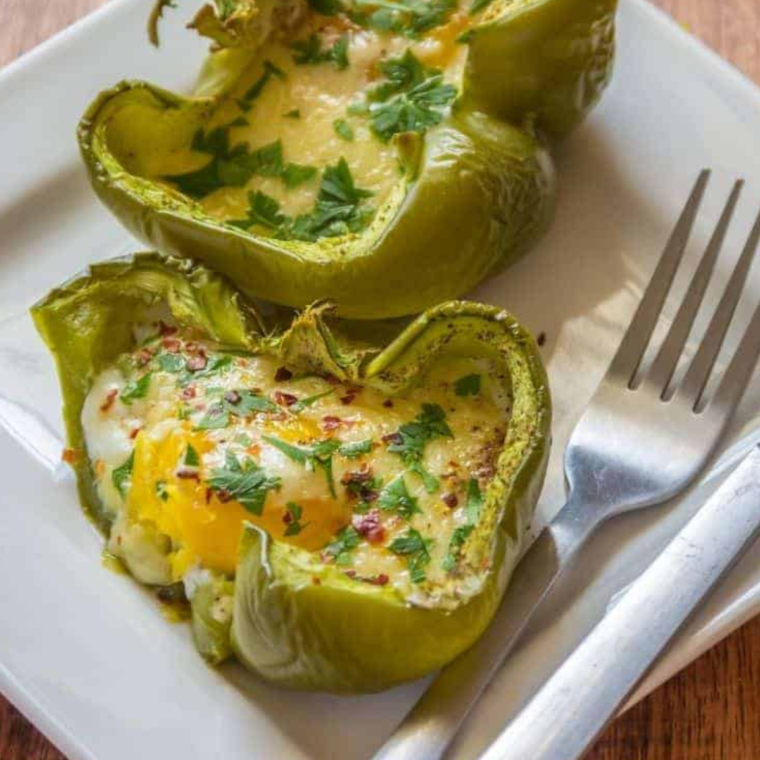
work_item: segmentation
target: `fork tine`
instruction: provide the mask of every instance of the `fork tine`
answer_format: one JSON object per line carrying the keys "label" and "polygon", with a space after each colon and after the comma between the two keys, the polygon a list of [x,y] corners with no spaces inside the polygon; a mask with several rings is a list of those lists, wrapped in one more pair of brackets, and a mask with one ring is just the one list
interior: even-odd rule
{"label": "fork tine", "polygon": [[683,254],[711,173],[710,170],[703,170],[699,176],[670,237],[632,321],[611,363],[608,373],[620,376],[631,386],[658,319]]}
{"label": "fork tine", "polygon": [[697,313],[701,305],[719,253],[721,249],[744,183],[739,179],[734,185],[723,211],[675,318],[665,338],[647,375],[647,382],[652,384],[655,389],[662,389],[662,398],[668,398],[671,381]]}
{"label": "fork tine", "polygon": [[718,387],[714,396],[703,408],[715,409],[721,412],[730,413],[737,404],[745,390],[755,368],[760,351],[760,306],[758,306],[729,365]]}
{"label": "fork tine", "polygon": [[702,406],[702,397],[716,359],[722,346],[741,294],[751,265],[760,241],[760,213],[755,221],[740,258],[733,272],[710,324],[676,394],[693,400],[693,405],[696,410]]}

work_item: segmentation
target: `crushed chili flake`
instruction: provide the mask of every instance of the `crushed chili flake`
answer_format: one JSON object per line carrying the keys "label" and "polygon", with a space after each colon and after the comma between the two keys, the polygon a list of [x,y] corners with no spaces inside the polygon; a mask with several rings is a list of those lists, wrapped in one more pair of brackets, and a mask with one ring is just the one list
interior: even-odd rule
{"label": "crushed chili flake", "polygon": [[69,464],[73,464],[77,462],[81,459],[82,454],[81,450],[77,449],[69,448],[64,448],[62,452],[62,461],[63,461]]}
{"label": "crushed chili flake", "polygon": [[317,586],[321,585],[321,580],[317,577],[312,577],[312,583]]}
{"label": "crushed chili flake", "polygon": [[343,405],[350,405],[356,399],[356,394],[350,392],[345,395],[340,397],[340,400]]}
{"label": "crushed chili flake", "polygon": [[210,503],[213,492],[211,488],[206,488],[205,495],[205,500],[207,504]]}
{"label": "crushed chili flake", "polygon": [[190,372],[200,371],[206,368],[207,364],[207,358],[205,354],[200,353],[189,357],[186,361],[186,367]]}
{"label": "crushed chili flake", "polygon": [[383,573],[369,578],[363,579],[367,582],[373,585],[384,586],[389,582],[389,576]]}
{"label": "crushed chili flake", "polygon": [[112,406],[118,394],[118,389],[113,389],[109,391],[104,400],[100,406],[100,412],[107,412]]}
{"label": "crushed chili flake", "polygon": [[152,358],[153,354],[152,350],[148,348],[142,348],[138,353],[137,358],[137,362],[139,366],[144,366],[150,362]]}
{"label": "crushed chili flake", "polygon": [[446,506],[453,509],[458,505],[458,498],[456,494],[451,492],[447,492],[442,495],[441,499]]}
{"label": "crushed chili flake", "polygon": [[352,525],[361,536],[365,538],[371,543],[379,543],[385,540],[385,530],[382,525],[380,519],[380,514],[378,510],[374,509],[363,515],[359,514],[352,515]]}
{"label": "crushed chili flake", "polygon": [[165,336],[169,336],[175,334],[177,331],[177,327],[169,325],[165,323],[160,319],[158,324],[159,328],[159,333],[162,337]]}
{"label": "crushed chili flake", "polygon": [[140,427],[136,427],[130,431],[129,438],[133,440],[134,439],[135,439],[141,430],[141,428]]}
{"label": "crushed chili flake", "polygon": [[344,571],[344,573],[349,578],[353,579],[355,578],[357,574],[355,570],[348,570]]}
{"label": "crushed chili flake", "polygon": [[290,525],[293,521],[294,520],[293,515],[290,511],[286,511],[282,516],[282,520],[286,525]]}
{"label": "crushed chili flake", "polygon": [[279,391],[275,391],[275,402],[279,405],[289,407],[298,402],[298,398],[292,394],[287,393]]}
{"label": "crushed chili flake", "polygon": [[391,399],[387,399],[383,402],[383,406],[387,408],[392,408],[394,405],[392,400]]}
{"label": "crushed chili flake", "polygon": [[329,415],[323,417],[321,424],[322,429],[326,431],[332,431],[340,428],[343,423],[340,417]]}
{"label": "crushed chili flake", "polygon": [[223,503],[230,501],[231,497],[230,492],[226,489],[216,489],[216,495],[218,500]]}
{"label": "crushed chili flake", "polygon": [[285,367],[278,367],[275,373],[274,380],[277,382],[284,382],[289,380],[293,377],[293,373]]}
{"label": "crushed chili flake", "polygon": [[185,479],[200,480],[200,476],[197,468],[181,467],[176,470],[175,474],[177,478],[181,479]]}
{"label": "crushed chili flake", "polygon": [[181,397],[185,400],[194,399],[196,395],[196,388],[192,385],[187,385],[182,391]]}
{"label": "crushed chili flake", "polygon": [[224,400],[231,404],[236,405],[241,401],[241,396],[238,392],[234,390],[229,390],[224,395]]}
{"label": "crushed chili flake", "polygon": [[390,444],[394,443],[399,445],[403,443],[403,438],[400,433],[396,432],[390,434],[384,435],[381,440],[385,443]]}
{"label": "crushed chili flake", "polygon": [[180,340],[175,337],[167,337],[162,340],[162,346],[166,351],[171,353],[175,353],[179,352],[181,345]]}
{"label": "crushed chili flake", "polygon": [[342,381],[334,375],[331,374],[324,377],[325,380],[331,385],[335,386],[340,385]]}
{"label": "crushed chili flake", "polygon": [[537,343],[539,347],[543,347],[545,345],[547,337],[545,332],[542,331],[538,336],[537,341]]}

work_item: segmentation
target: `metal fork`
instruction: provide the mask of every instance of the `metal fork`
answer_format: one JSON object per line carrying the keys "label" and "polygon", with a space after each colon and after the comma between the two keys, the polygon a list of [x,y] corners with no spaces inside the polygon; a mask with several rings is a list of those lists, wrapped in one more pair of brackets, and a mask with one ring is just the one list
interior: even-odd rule
{"label": "metal fork", "polygon": [[[698,475],[717,446],[746,387],[760,352],[760,307],[754,315],[714,393],[707,399],[705,392],[760,240],[759,215],[703,338],[681,381],[674,383],[674,375],[715,266],[744,182],[736,181],[673,322],[659,346],[653,344],[653,334],[680,263],[710,177],[710,170],[702,171],[672,233],[634,317],[594,397],[573,432],[565,454],[565,470],[569,493],[567,503],[540,535],[521,561],[494,621],[479,642],[442,671],[374,760],[440,760],[463,722],[521,634],[531,616],[596,528],[613,516],[665,502],[686,488]],[[646,369],[641,363],[649,347],[656,355]]]}

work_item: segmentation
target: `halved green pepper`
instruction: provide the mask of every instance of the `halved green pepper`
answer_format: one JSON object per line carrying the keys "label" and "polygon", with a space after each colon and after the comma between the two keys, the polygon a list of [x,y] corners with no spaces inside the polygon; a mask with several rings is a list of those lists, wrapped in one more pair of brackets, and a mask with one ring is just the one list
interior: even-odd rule
{"label": "halved green pepper", "polygon": [[68,446],[79,454],[73,458],[83,506],[105,531],[110,520],[100,502],[81,424],[84,401],[95,377],[135,345],[134,327],[160,310],[178,324],[238,352],[272,356],[287,366],[396,394],[413,384],[432,363],[458,357],[487,358],[497,381],[510,391],[512,409],[503,449],[496,460],[495,473],[483,495],[481,515],[461,547],[461,570],[419,602],[402,596],[394,587],[355,582],[318,552],[287,544],[251,524],[244,530],[234,579],[215,573],[202,573],[192,598],[194,635],[199,651],[214,663],[234,652],[242,662],[266,679],[290,687],[341,692],[377,691],[438,669],[475,642],[492,618],[516,563],[544,477],[550,441],[550,401],[546,376],[534,341],[512,316],[499,308],[468,302],[448,302],[429,310],[402,329],[398,323],[351,323],[335,318],[328,306],[315,306],[296,316],[276,310],[265,325],[250,302],[222,278],[192,263],[149,253],[93,266],[87,274],[55,290],[33,308],[34,322],[56,359],[63,395]]}
{"label": "halved green pepper", "polygon": [[[326,297],[337,304],[342,316],[366,319],[407,315],[462,294],[527,251],[546,229],[554,209],[555,179],[548,146],[574,128],[597,101],[610,78],[614,46],[613,22],[616,0],[497,0],[474,17],[464,39],[469,49],[454,100],[439,123],[424,134],[403,131],[394,137],[404,172],[366,230],[309,241],[271,237],[230,225],[206,213],[196,201],[161,182],[150,172],[152,154],[186,149],[246,71],[259,38],[260,18],[254,14],[246,27],[246,2],[228,26],[207,7],[203,18],[217,20],[203,28],[222,45],[236,45],[210,55],[193,96],[183,98],[144,82],[124,82],[101,94],[86,111],[79,128],[80,149],[97,195],[132,233],[166,253],[194,258],[229,276],[245,293],[297,308]],[[275,4],[270,2],[261,10],[265,18]]]}

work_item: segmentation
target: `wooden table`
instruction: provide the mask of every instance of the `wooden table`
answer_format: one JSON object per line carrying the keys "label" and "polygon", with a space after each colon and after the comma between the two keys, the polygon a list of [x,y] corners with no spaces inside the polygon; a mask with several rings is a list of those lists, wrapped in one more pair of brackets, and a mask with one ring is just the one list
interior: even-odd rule
{"label": "wooden table", "polygon": [[[760,760],[760,621],[759,617],[735,633],[618,720],[599,741],[588,760]],[[670,12],[691,30],[760,84],[760,0],[657,0],[658,4]],[[0,0],[0,67],[9,61],[108,0]],[[12,706],[0,696],[0,760],[66,760]]]}

